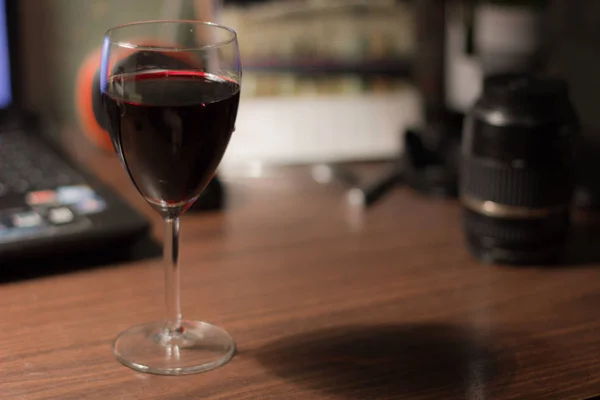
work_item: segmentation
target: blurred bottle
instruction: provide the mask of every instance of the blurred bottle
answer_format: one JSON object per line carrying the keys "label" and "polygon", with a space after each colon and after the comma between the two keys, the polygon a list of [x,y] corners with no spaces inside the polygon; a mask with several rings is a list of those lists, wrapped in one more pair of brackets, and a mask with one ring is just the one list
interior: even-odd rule
{"label": "blurred bottle", "polygon": [[512,72],[534,73],[541,67],[543,56],[543,43],[542,39],[544,15],[548,5],[548,0],[457,0],[448,2],[446,52],[446,83],[447,103],[450,109],[464,113],[470,108],[481,93],[483,80],[487,75]]}

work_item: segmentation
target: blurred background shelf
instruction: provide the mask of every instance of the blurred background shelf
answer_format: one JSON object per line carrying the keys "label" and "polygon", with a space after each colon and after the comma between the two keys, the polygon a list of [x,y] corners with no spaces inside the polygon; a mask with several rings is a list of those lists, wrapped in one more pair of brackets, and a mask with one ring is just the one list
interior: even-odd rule
{"label": "blurred background shelf", "polygon": [[363,76],[410,77],[412,59],[414,52],[414,11],[410,4],[393,0],[376,0],[366,1],[354,0],[270,1],[242,3],[225,0],[220,16],[221,22],[236,29],[239,33],[240,47],[246,71],[260,73],[292,73],[304,76],[338,74]]}
{"label": "blurred background shelf", "polygon": [[379,75],[398,77],[410,78],[412,71],[412,60],[408,59],[402,60],[378,60],[366,62],[343,62],[335,59],[329,60],[297,59],[290,61],[284,61],[276,59],[266,59],[262,60],[249,60],[244,63],[244,70],[251,72],[286,72],[307,75],[340,74]]}
{"label": "blurred background shelf", "polygon": [[318,0],[238,1],[224,0],[219,20],[238,31],[244,71],[243,98],[234,139],[224,160],[224,167],[247,163],[295,164],[395,158],[402,148],[401,133],[406,126],[419,120],[419,97],[413,86],[413,57],[415,53],[414,6],[408,2],[392,0]]}

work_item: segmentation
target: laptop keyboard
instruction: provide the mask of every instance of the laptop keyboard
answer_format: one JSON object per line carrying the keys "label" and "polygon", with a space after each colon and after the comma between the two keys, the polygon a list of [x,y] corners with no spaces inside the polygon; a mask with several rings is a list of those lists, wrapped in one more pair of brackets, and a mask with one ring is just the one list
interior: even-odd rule
{"label": "laptop keyboard", "polygon": [[85,182],[83,178],[58,156],[46,148],[41,141],[31,137],[20,129],[12,129],[8,131],[3,131],[0,135],[0,197],[12,194],[24,194],[31,191],[47,190],[62,186],[67,186],[81,184]]}
{"label": "laptop keyboard", "polygon": [[39,138],[18,128],[0,126],[0,245],[9,242],[17,242],[30,239],[80,232],[91,227],[92,223],[88,216],[102,212],[106,207],[105,201],[89,186],[81,175]]}

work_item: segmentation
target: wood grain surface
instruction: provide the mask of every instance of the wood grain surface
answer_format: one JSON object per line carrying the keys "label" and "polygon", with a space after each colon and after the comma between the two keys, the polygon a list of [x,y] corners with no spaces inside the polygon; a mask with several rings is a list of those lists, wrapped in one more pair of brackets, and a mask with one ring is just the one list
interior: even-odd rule
{"label": "wood grain surface", "polygon": [[[574,258],[572,264],[551,268],[510,268],[479,265],[466,253],[459,230],[459,211],[455,203],[427,200],[400,188],[363,215],[343,205],[341,188],[320,186],[312,182],[304,169],[268,170],[262,178],[229,178],[230,206],[224,214],[189,214],[182,219],[182,291],[184,316],[203,319],[226,328],[236,340],[240,351],[229,364],[212,372],[182,377],[162,377],[134,372],[119,364],[110,353],[110,342],[118,332],[132,325],[162,317],[163,286],[160,260],[145,261],[0,286],[0,399],[110,399],[320,400],[431,399],[584,399],[600,392],[600,265],[591,258]],[[156,238],[162,233],[159,220],[135,193],[114,157],[80,147],[78,153],[105,181],[110,182],[154,221]],[[586,235],[591,255],[599,242]]]}

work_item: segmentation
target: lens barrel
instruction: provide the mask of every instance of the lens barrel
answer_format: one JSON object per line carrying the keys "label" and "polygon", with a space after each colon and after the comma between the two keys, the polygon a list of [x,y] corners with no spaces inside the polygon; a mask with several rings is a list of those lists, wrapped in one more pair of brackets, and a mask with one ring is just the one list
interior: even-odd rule
{"label": "lens barrel", "polygon": [[579,130],[578,122],[564,82],[554,79],[544,79],[522,74],[504,74],[487,78],[480,98],[467,116],[463,133],[460,173],[460,199],[463,210],[463,227],[469,249],[478,258],[486,262],[506,264],[542,264],[556,261],[564,248],[570,221],[570,208],[574,185],[574,149]]}

